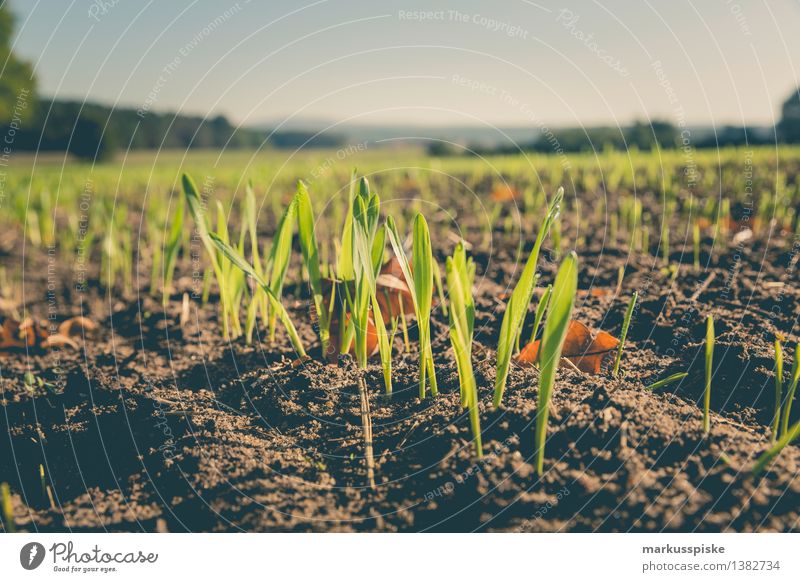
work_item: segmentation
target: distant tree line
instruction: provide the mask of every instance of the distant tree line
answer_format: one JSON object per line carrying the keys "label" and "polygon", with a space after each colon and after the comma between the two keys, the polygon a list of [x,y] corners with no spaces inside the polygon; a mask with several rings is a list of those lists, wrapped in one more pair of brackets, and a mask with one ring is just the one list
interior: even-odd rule
{"label": "distant tree line", "polygon": [[784,104],[784,115],[780,124],[774,127],[725,126],[687,133],[667,121],[637,122],[629,126],[613,127],[571,127],[548,130],[548,133],[528,142],[498,146],[470,145],[466,150],[441,142],[432,143],[428,149],[430,155],[438,156],[457,155],[470,150],[480,155],[497,154],[512,154],[521,151],[548,153],[569,153],[599,151],[606,149],[622,150],[635,149],[647,151],[657,146],[661,148],[674,148],[689,145],[698,149],[732,146],[753,146],[774,143],[800,143],[800,103],[796,93]]}
{"label": "distant tree line", "polygon": [[511,154],[523,151],[547,153],[582,152],[601,151],[609,148],[619,150],[635,148],[641,150],[651,150],[657,145],[661,148],[672,148],[690,145],[695,148],[713,148],[731,146],[752,146],[779,143],[800,144],[800,87],[783,104],[781,121],[772,127],[725,126],[687,133],[669,122],[658,120],[648,122],[638,121],[629,126],[611,127],[572,127],[553,129],[528,142],[490,147],[472,144],[465,149],[445,142],[433,142],[428,147],[428,154],[435,156],[461,155],[471,151],[478,155],[499,154]]}
{"label": "distant tree line", "polygon": [[233,127],[223,115],[208,118],[150,112],[140,115],[135,109],[115,108],[94,104],[74,101],[40,100],[37,105],[35,114],[17,134],[15,148],[20,150],[37,151],[67,151],[80,158],[104,160],[109,157],[118,149],[223,148],[252,148],[261,145],[266,136],[263,132]]}
{"label": "distant tree line", "polygon": [[344,142],[343,136],[302,131],[289,131],[270,134],[268,131],[234,126],[222,115],[208,118],[167,113],[145,112],[130,108],[113,108],[93,103],[82,103],[77,101],[41,100],[36,103],[35,112],[16,129],[14,148],[21,151],[66,151],[80,158],[103,160],[109,158],[118,150],[167,149],[191,149],[220,148],[233,149],[262,147],[266,144],[279,148],[337,147]]}

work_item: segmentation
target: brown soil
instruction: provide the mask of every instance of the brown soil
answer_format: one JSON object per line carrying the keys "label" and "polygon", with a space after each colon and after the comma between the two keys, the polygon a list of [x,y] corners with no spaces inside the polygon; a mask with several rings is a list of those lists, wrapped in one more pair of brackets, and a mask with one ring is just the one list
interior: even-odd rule
{"label": "brown soil", "polygon": [[[608,289],[608,293],[581,294],[575,318],[618,336],[628,298],[637,289],[641,298],[629,334],[621,379],[562,370],[556,384],[543,479],[537,478],[532,464],[538,373],[535,369],[512,368],[502,411],[491,410],[496,338],[505,303],[500,297],[519,269],[515,241],[497,232],[491,253],[473,250],[480,274],[474,362],[480,393],[485,459],[475,461],[468,420],[458,405],[458,380],[442,313],[435,312],[435,358],[441,396],[418,400],[416,353],[402,354],[399,338],[395,346],[393,397],[384,397],[379,363],[369,369],[377,488],[366,489],[357,381],[358,373],[348,356],[331,366],[315,360],[293,367],[293,354],[281,329],[276,344],[221,340],[214,306],[191,302],[190,322],[180,327],[181,295],[192,283],[182,278],[166,313],[154,298],[106,293],[94,278],[85,294],[74,292],[72,265],[58,264],[62,279],[54,299],[58,319],[82,313],[98,321],[101,330],[76,350],[0,354],[1,419],[0,480],[10,483],[17,530],[40,531],[722,531],[796,530],[800,516],[800,448],[790,445],[762,477],[754,479],[749,470],[755,458],[768,447],[774,392],[772,341],[778,331],[794,346],[800,293],[796,285],[797,246],[775,234],[762,233],[740,249],[717,242],[709,259],[710,240],[704,242],[703,269],[695,274],[688,254],[674,253],[673,261],[684,262],[673,285],[658,259],[591,240],[581,251],[581,289]],[[701,432],[705,317],[713,308],[717,333],[711,434]],[[27,253],[24,274],[27,311],[45,319],[48,313],[46,254]],[[319,352],[303,289],[291,285],[285,298],[304,340]],[[0,249],[4,265],[20,265],[21,239],[8,233]],[[687,380],[654,393],[643,387],[678,370],[690,372]],[[552,280],[556,266],[550,250],[542,262],[542,286]],[[618,266],[626,266],[622,291],[615,295]],[[24,382],[28,370],[50,386]],[[50,496],[39,479],[42,464]]]}

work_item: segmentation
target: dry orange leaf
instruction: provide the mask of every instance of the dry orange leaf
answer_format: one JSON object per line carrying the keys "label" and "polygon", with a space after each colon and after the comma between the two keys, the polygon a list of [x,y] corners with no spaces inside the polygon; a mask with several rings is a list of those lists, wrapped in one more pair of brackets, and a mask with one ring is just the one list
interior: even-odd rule
{"label": "dry orange leaf", "polygon": [[518,192],[512,187],[506,184],[501,184],[494,188],[490,195],[491,199],[495,202],[509,202],[513,201],[519,197]]}
{"label": "dry orange leaf", "polygon": [[[569,324],[562,351],[562,356],[568,359],[580,370],[587,373],[598,374],[601,370],[603,358],[617,348],[619,340],[607,332],[599,331],[595,334],[584,324],[572,319]],[[539,348],[540,340],[535,340],[524,347],[516,359],[517,363],[531,365],[537,361],[539,354]]]}
{"label": "dry orange leaf", "polygon": [[700,217],[696,219],[696,221],[697,226],[701,229],[708,229],[712,224],[710,220],[706,217]]}
{"label": "dry orange leaf", "polygon": [[[381,267],[379,275],[376,279],[377,300],[384,320],[388,326],[392,318],[399,316],[402,311],[406,315],[413,316],[415,312],[411,292],[397,258],[393,257]],[[338,350],[340,335],[343,330],[339,323],[338,309],[334,309],[330,324],[331,344],[328,356],[334,359],[338,354]],[[371,314],[367,330],[367,348],[370,358],[379,352],[377,332]],[[333,286],[348,284],[325,279],[323,293],[326,305],[330,300],[330,291]],[[346,313],[346,322],[345,329],[350,320],[350,314]],[[344,293],[340,289],[337,294]],[[355,348],[351,345],[351,352]]]}
{"label": "dry orange leaf", "polygon": [[401,268],[397,257],[393,257],[382,266],[379,276],[376,278],[377,298],[384,320],[388,321],[397,316],[402,312],[407,315],[414,314],[414,307],[411,292]]}
{"label": "dry orange leaf", "polygon": [[[339,326],[339,318],[337,314],[334,315],[330,323],[330,343],[327,357],[335,361],[339,353],[339,347],[341,344],[341,333],[346,329],[350,322],[351,316],[348,312],[345,317],[345,326]],[[379,351],[378,338],[376,329],[371,314],[368,319],[367,332],[367,348],[368,358],[376,355]],[[349,353],[355,354],[355,341],[353,340],[350,346]]]}
{"label": "dry orange leaf", "polygon": [[50,336],[43,340],[40,344],[42,348],[55,348],[70,347],[78,350],[79,344],[70,337],[57,333]]}
{"label": "dry orange leaf", "polygon": [[612,294],[613,290],[609,288],[595,287],[590,288],[592,289],[584,290],[578,290],[577,292],[579,296],[584,297],[594,297],[599,298],[606,297]]}
{"label": "dry orange leaf", "polygon": [[2,327],[2,338],[0,341],[0,349],[19,348],[33,347],[41,340],[47,337],[46,333],[39,324],[30,318],[25,318],[22,322],[9,318],[4,320]]}
{"label": "dry orange leaf", "polygon": [[59,325],[58,330],[58,334],[68,337],[83,336],[88,333],[95,331],[97,328],[97,324],[88,318],[81,316],[77,316],[66,320]]}
{"label": "dry orange leaf", "polygon": [[68,319],[60,324],[57,333],[49,335],[43,326],[31,318],[25,318],[22,323],[10,318],[4,319],[0,332],[0,349],[31,348],[37,346],[43,348],[68,347],[78,348],[78,344],[73,338],[97,330],[97,324],[87,318],[78,316]]}

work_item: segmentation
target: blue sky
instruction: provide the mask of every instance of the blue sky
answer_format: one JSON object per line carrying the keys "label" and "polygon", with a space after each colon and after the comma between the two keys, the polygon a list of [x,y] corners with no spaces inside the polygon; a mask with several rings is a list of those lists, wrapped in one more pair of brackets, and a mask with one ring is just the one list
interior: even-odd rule
{"label": "blue sky", "polygon": [[584,125],[625,123],[650,116],[695,124],[771,124],[780,114],[780,104],[800,79],[800,8],[798,0],[592,1],[535,2],[531,1],[364,2],[331,0],[270,1],[224,0],[9,0],[17,18],[16,52],[35,63],[41,93],[150,109],[226,115],[236,122],[254,124],[274,120],[318,119],[364,123],[495,125]]}

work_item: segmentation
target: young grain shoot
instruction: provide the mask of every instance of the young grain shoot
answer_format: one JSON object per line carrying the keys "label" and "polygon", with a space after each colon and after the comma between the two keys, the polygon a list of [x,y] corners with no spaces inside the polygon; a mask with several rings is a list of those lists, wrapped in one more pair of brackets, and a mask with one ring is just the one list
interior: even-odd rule
{"label": "young grain shoot", "polygon": [[464,245],[459,241],[452,257],[447,258],[446,273],[450,306],[449,312],[451,344],[455,353],[460,385],[461,405],[468,408],[477,458],[482,458],[482,449],[477,387],[471,360],[471,351],[474,328],[475,312],[472,290],[474,279],[474,265],[471,259],[467,260]]}
{"label": "young grain shoot", "polygon": [[615,359],[612,373],[614,377],[618,376],[620,362],[626,339],[628,332],[631,319],[638,297],[638,292],[635,291],[629,302],[624,318],[617,353]]}
{"label": "young grain shoot", "polygon": [[223,338],[230,339],[230,322],[233,318],[238,322],[238,314],[232,313],[232,304],[230,284],[223,271],[218,254],[217,249],[211,239],[208,227],[208,221],[206,211],[194,182],[188,175],[184,174],[182,178],[183,187],[188,206],[194,220],[197,232],[208,254],[219,289],[220,297],[220,315],[222,322]]}
{"label": "young grain shoot", "polygon": [[564,192],[563,188],[559,188],[551,203],[543,220],[532,251],[528,258],[519,280],[513,291],[509,300],[502,320],[497,352],[497,368],[493,404],[495,408],[500,406],[507,381],[513,351],[535,289],[536,267],[541,246],[560,210],[560,206]]}
{"label": "young grain shoot", "polygon": [[306,186],[302,181],[298,181],[296,197],[298,230],[304,262],[312,293],[317,321],[323,357],[328,355],[330,335],[330,317],[329,306],[325,304],[322,288],[322,279],[317,242],[314,228],[315,224],[311,199]]}
{"label": "young grain shoot", "polygon": [[662,388],[671,384],[679,381],[687,377],[688,373],[684,372],[680,372],[671,375],[645,387],[645,390],[651,390],[651,391]]}
{"label": "young grain shoot", "polygon": [[777,441],[781,420],[781,407],[783,376],[783,352],[781,343],[779,337],[774,340],[775,360],[775,401],[774,406],[773,419],[771,424],[772,430],[771,440],[773,443]]}
{"label": "young grain shoot", "polygon": [[278,298],[267,283],[241,255],[215,233],[209,233],[209,237],[211,241],[226,259],[230,261],[232,265],[236,267],[246,275],[252,278],[270,298],[274,312],[286,329],[293,347],[301,359],[307,358],[306,352],[295,327],[287,311]]}
{"label": "young grain shoot", "polygon": [[786,446],[796,440],[800,435],[800,420],[784,433],[782,437],[772,444],[770,448],[759,457],[752,469],[753,474],[757,475],[763,471],[780,453]]}
{"label": "young grain shoot", "polygon": [[540,325],[546,309],[549,303],[552,292],[553,286],[551,283],[545,290],[537,306],[535,314],[534,321],[530,337],[529,343],[535,341],[539,331]]}
{"label": "young grain shoot", "polygon": [[[376,294],[376,278],[381,266],[385,241],[384,236],[378,236],[378,221],[380,210],[380,199],[376,193],[371,193],[367,179],[362,177],[359,186],[359,191],[354,200],[352,223],[351,246],[352,257],[351,261],[354,277],[354,293],[347,292],[355,337],[356,357],[359,368],[363,371],[367,369],[369,355],[367,349],[369,323],[371,318],[375,326],[384,373],[384,380],[387,394],[391,394],[391,349]],[[368,484],[371,488],[375,488],[371,416],[368,389],[363,372],[358,379]]]}
{"label": "young grain shoot", "polygon": [[789,387],[783,408],[781,434],[785,435],[789,429],[789,424],[792,405],[800,377],[800,344],[795,345],[794,359],[790,379],[790,383]]}
{"label": "young grain shoot", "polygon": [[536,466],[538,476],[542,475],[549,409],[556,373],[559,366],[564,341],[572,314],[577,287],[578,258],[572,251],[563,261],[556,276],[542,338],[540,360],[540,383],[537,401],[535,436]]}
{"label": "young grain shoot", "polygon": [[703,430],[706,435],[710,432],[710,403],[712,383],[713,367],[713,357],[715,341],[715,336],[713,316],[709,314],[707,317],[705,349],[705,384],[703,414]]}
{"label": "young grain shoot", "polygon": [[412,253],[413,271],[404,252],[396,224],[392,217],[387,217],[386,228],[387,237],[397,258],[404,276],[409,287],[417,321],[419,336],[420,365],[419,398],[424,400],[426,393],[426,376],[430,377],[431,395],[438,396],[438,390],[433,362],[430,332],[430,320],[432,304],[433,278],[433,262],[432,251],[427,223],[423,215],[418,213],[414,219]]}

